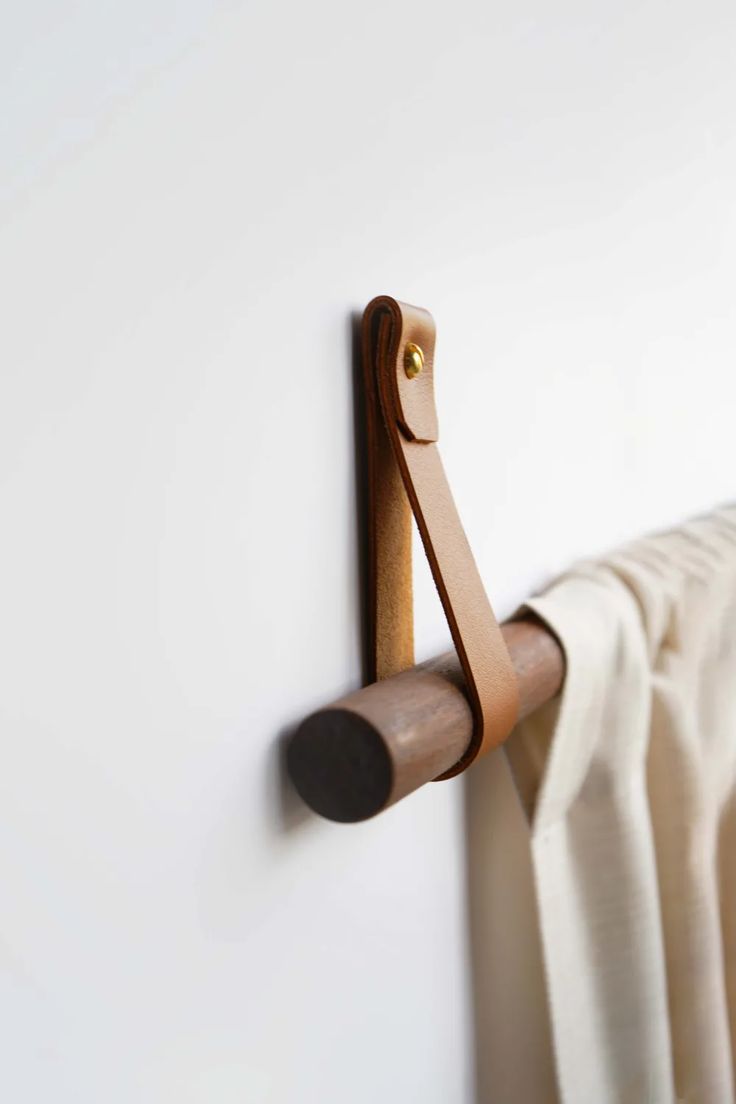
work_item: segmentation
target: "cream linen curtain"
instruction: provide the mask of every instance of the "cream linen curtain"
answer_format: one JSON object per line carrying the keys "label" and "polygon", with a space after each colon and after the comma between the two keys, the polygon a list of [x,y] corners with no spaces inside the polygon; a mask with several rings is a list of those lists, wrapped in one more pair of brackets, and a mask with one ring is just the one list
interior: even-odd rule
{"label": "cream linen curtain", "polygon": [[567,655],[567,675],[562,697],[519,727],[506,747],[513,774],[528,820],[532,870],[558,1098],[566,1104],[728,1104],[733,1101],[736,1016],[736,508],[727,508],[670,532],[640,541],[599,562],[578,565],[528,606],[558,634]]}

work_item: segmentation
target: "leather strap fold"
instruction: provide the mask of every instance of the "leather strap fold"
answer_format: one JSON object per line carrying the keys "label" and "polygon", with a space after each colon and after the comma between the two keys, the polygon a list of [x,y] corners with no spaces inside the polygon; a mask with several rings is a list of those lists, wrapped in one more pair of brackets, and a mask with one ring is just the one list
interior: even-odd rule
{"label": "leather strap fold", "polygon": [[[378,681],[414,665],[411,540],[413,512],[460,661],[475,722],[472,741],[457,764],[439,777],[448,779],[464,770],[477,756],[502,742],[513,728],[518,712],[517,678],[459,518],[436,444],[439,435],[434,396],[433,372],[435,325],[429,312],[382,295],[368,304],[363,317],[363,360],[365,381],[369,511],[368,600],[369,655],[373,677]],[[410,379],[405,370],[406,346],[410,343],[421,349],[425,361],[419,374]]]}

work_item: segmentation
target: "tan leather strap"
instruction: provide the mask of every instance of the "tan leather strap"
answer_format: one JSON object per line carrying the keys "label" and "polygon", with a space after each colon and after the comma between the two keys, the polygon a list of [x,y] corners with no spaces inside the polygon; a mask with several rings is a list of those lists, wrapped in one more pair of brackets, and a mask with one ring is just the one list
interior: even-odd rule
{"label": "tan leather strap", "polygon": [[[518,713],[518,690],[515,672],[457,513],[437,447],[438,430],[433,381],[435,326],[430,313],[382,295],[370,302],[363,316],[363,357],[366,392],[369,506],[368,606],[369,650],[375,679],[385,678],[414,665],[410,506],[414,514],[464,674],[475,723],[472,741],[458,763],[440,777],[447,778],[461,772],[479,755],[503,741],[513,727]],[[411,343],[422,349],[425,365],[413,379],[405,371],[406,345]]]}

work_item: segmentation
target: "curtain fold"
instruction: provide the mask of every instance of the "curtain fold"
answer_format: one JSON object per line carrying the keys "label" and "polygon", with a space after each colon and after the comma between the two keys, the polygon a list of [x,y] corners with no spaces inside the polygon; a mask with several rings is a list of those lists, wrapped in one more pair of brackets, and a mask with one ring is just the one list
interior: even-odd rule
{"label": "curtain fold", "polygon": [[579,564],[528,605],[561,639],[567,659],[566,683],[560,698],[518,726],[505,748],[526,818],[558,1096],[565,1104],[727,1104],[735,1099],[733,1066],[736,1022],[736,508],[726,508],[667,533],[640,540],[603,559]]}

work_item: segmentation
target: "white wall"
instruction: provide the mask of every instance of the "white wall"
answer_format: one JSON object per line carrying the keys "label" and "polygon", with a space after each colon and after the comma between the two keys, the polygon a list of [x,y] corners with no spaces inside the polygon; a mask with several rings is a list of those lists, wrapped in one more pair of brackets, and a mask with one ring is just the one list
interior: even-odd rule
{"label": "white wall", "polygon": [[[732,4],[632,0],[337,4],[32,0],[7,7],[0,40],[2,201],[0,244],[2,327],[0,658],[3,754],[0,776],[0,1088],[4,1101],[39,1104],[465,1104],[475,1098],[471,987],[467,959],[463,781],[431,787],[373,822],[348,828],[319,821],[300,806],[279,770],[282,735],[307,712],[359,682],[350,315],[383,291],[431,308],[438,322],[438,393],[445,463],[490,592],[501,614],[569,560],[733,497],[736,326],[736,16]],[[532,1066],[544,1040],[527,1047],[514,975],[506,969],[504,1033],[489,1041],[480,1097],[508,1104],[520,1090],[499,1067],[516,1044]],[[499,901],[523,924],[527,890],[515,881],[517,842],[501,846],[513,815],[499,760],[484,769],[485,807],[496,810]],[[447,634],[426,571],[418,579],[418,636],[423,654],[443,646]]]}

